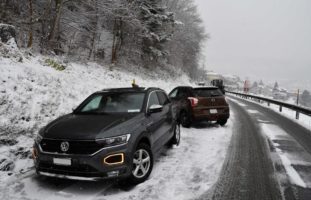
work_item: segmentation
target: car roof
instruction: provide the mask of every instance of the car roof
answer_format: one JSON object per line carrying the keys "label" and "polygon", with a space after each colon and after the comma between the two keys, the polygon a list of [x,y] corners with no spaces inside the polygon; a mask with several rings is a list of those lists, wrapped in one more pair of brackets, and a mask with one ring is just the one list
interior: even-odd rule
{"label": "car roof", "polygon": [[97,92],[97,93],[110,92],[146,92],[154,90],[159,90],[163,91],[162,89],[153,87],[148,88],[142,87],[126,87],[122,88],[106,88],[102,90]]}
{"label": "car roof", "polygon": [[184,88],[199,89],[220,89],[218,87],[212,86],[206,86],[198,87],[184,86],[179,86],[176,88]]}
{"label": "car roof", "polygon": [[203,87],[195,87],[192,89],[220,89],[218,87],[212,86],[207,86]]}

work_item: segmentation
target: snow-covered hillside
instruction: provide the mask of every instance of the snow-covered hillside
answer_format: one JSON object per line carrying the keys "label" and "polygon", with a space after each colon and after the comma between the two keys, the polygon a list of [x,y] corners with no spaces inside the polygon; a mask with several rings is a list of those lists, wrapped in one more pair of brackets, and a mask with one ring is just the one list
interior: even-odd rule
{"label": "snow-covered hillside", "polygon": [[21,63],[9,58],[0,57],[0,154],[0,171],[5,171],[4,175],[9,177],[11,173],[18,173],[27,170],[27,167],[32,166],[32,162],[29,158],[34,135],[38,132],[38,130],[52,120],[66,113],[70,112],[89,95],[104,88],[119,87],[130,87],[133,79],[135,79],[137,84],[144,87],[159,87],[165,89],[168,93],[174,86],[183,84],[187,85],[191,84],[187,76],[172,74],[162,71],[150,73],[143,69],[136,69],[133,67],[127,71],[122,71],[118,69],[110,70],[109,66],[102,66],[93,63],[83,64],[78,64],[72,63],[68,64],[65,70],[59,71],[46,64],[46,58],[39,56],[26,59]]}
{"label": "snow-covered hillside", "polygon": [[[204,194],[214,185],[217,180],[223,164],[232,133],[232,127],[234,123],[234,113],[225,127],[210,123],[202,124],[189,129],[182,128],[181,145],[170,150],[165,149],[157,159],[151,177],[145,183],[124,191],[114,186],[114,182],[100,183],[79,182],[71,181],[64,182],[64,189],[54,190],[53,182],[51,185],[42,184],[50,181],[38,178],[35,174],[31,157],[31,151],[34,137],[39,129],[55,118],[69,112],[90,94],[104,88],[119,87],[130,87],[134,78],[137,84],[143,87],[159,87],[164,89],[168,92],[178,85],[192,85],[188,77],[180,72],[170,73],[160,70],[150,73],[145,69],[131,67],[126,71],[115,68],[111,71],[108,66],[102,66],[93,63],[83,64],[71,63],[66,66],[64,70],[60,71],[50,66],[52,61],[60,63],[55,57],[47,63],[47,58],[40,56],[29,58],[23,59],[23,63],[7,58],[0,59],[0,179],[0,191],[5,191],[0,195],[0,199],[40,199],[47,197],[51,199],[83,199],[87,198],[94,199],[101,198],[101,194],[109,193],[107,198],[112,199],[191,199]],[[78,188],[79,191],[69,192],[73,188]],[[67,192],[69,196],[61,196]],[[55,68],[61,69],[62,65]]]}

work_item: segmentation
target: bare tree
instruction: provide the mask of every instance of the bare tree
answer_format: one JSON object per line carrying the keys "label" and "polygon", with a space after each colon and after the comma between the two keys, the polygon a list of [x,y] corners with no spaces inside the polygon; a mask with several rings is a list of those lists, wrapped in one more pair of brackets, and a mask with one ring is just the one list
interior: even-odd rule
{"label": "bare tree", "polygon": [[29,36],[28,43],[27,47],[29,48],[32,47],[33,41],[33,2],[32,0],[28,0],[29,4]]}

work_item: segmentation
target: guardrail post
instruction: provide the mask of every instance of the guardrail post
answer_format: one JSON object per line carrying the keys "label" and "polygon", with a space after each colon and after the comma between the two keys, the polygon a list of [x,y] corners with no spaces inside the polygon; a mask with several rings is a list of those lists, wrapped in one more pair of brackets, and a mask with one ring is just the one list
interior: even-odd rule
{"label": "guardrail post", "polygon": [[280,106],[279,109],[280,112],[282,112],[282,106]]}
{"label": "guardrail post", "polygon": [[300,112],[296,111],[296,118],[298,121],[299,117],[299,113]]}
{"label": "guardrail post", "polygon": [[270,106],[270,102],[267,102],[267,105]]}

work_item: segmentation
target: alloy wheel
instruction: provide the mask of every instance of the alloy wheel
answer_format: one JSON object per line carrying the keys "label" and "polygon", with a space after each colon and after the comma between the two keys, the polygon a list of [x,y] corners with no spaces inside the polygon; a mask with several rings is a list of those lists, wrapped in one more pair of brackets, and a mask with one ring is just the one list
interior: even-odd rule
{"label": "alloy wheel", "polygon": [[133,160],[133,168],[132,173],[134,177],[138,178],[142,178],[147,175],[150,169],[150,165],[151,161],[150,158],[151,160],[149,153],[144,149],[139,149],[135,152]]}

